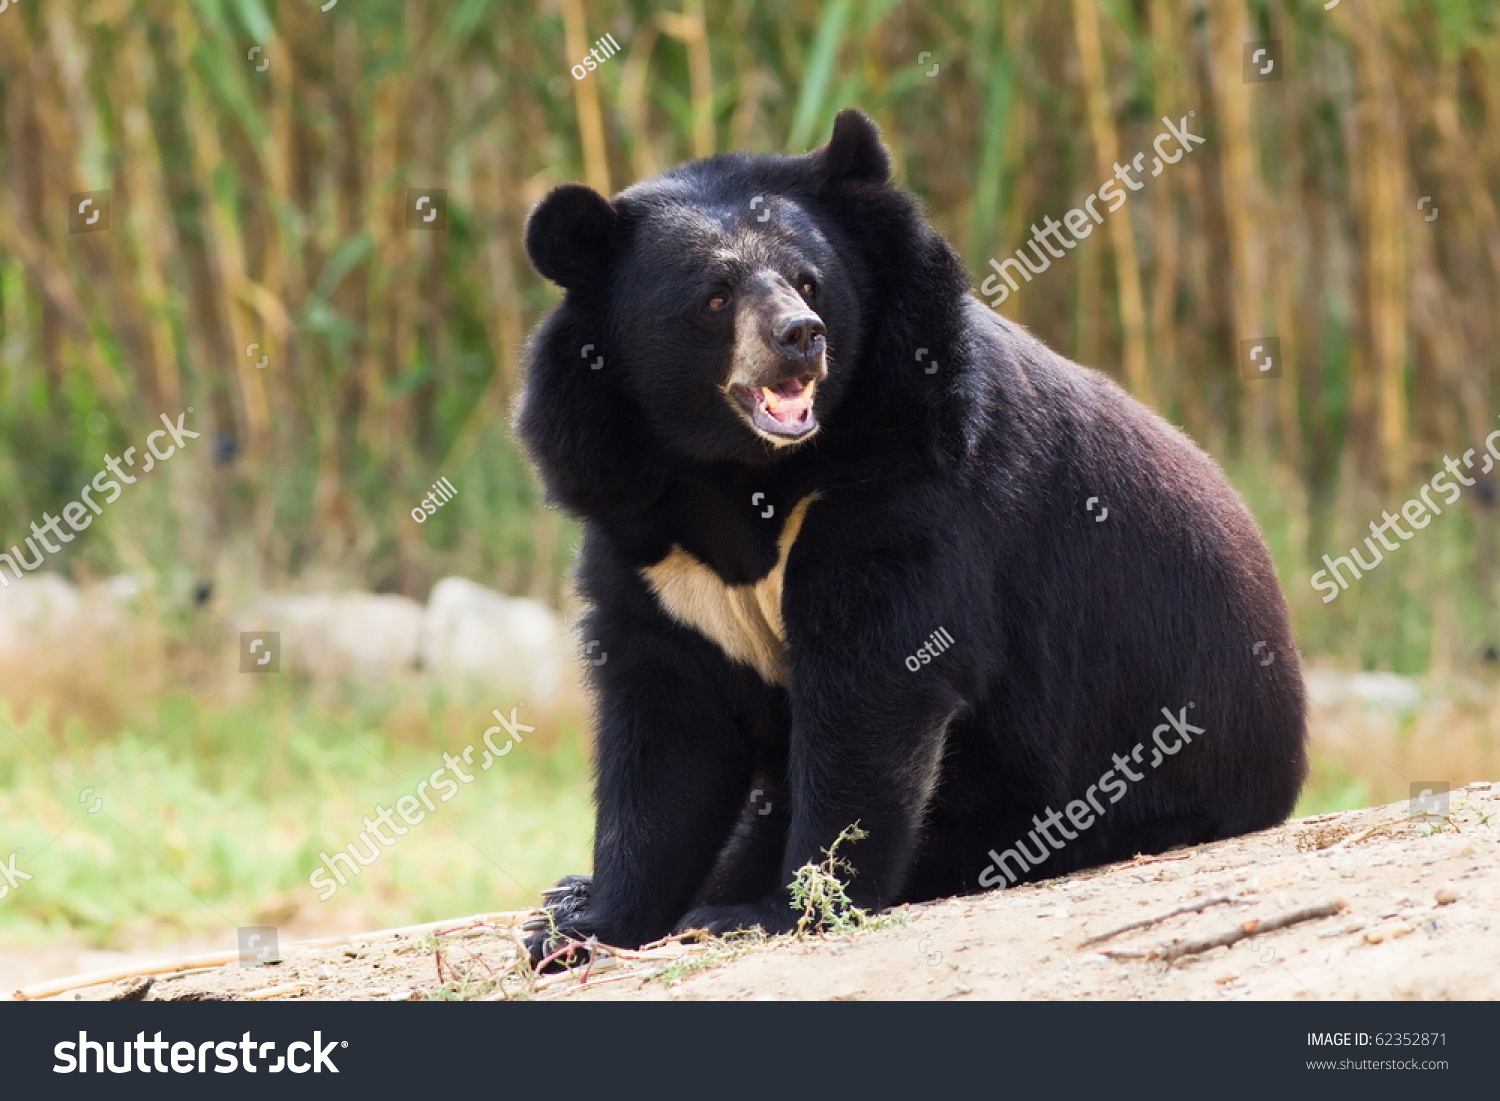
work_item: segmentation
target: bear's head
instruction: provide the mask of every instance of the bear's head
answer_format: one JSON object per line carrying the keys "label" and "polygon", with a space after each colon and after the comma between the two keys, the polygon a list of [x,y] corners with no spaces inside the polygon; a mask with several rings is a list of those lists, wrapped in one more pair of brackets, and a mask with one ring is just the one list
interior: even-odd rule
{"label": "bear's head", "polygon": [[[839,112],[828,144],[802,156],[727,154],[689,163],[633,185],[610,200],[582,184],[560,185],[537,204],[525,228],[525,247],[535,270],[565,289],[564,300],[535,335],[517,425],[559,503],[584,512],[648,492],[651,470],[686,463],[771,463],[800,452],[832,426],[922,419],[925,394],[902,394],[904,386],[934,390],[932,380],[875,378],[874,358],[895,341],[937,345],[939,323],[912,322],[912,315],[947,318],[966,281],[955,257],[926,223],[914,201],[891,183],[891,160],[874,122],[857,110]],[[852,390],[882,392],[890,406],[877,414],[848,399]],[[913,351],[895,351],[909,368]]]}

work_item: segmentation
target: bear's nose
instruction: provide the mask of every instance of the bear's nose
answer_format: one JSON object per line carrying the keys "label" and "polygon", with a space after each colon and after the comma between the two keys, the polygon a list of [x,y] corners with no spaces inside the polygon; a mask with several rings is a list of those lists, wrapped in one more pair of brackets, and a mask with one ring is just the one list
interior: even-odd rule
{"label": "bear's nose", "polygon": [[774,341],[780,351],[787,356],[797,358],[809,358],[822,352],[826,342],[826,328],[816,314],[807,313],[783,318],[777,325],[774,332]]}

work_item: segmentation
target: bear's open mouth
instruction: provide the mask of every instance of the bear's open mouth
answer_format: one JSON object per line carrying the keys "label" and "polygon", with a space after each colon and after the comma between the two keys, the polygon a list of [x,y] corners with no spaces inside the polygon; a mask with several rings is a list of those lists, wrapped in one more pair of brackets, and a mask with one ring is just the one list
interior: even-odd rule
{"label": "bear's open mouth", "polygon": [[813,397],[817,379],[815,374],[807,374],[770,387],[732,386],[733,395],[749,416],[754,427],[765,434],[784,439],[799,439],[818,427],[813,408]]}

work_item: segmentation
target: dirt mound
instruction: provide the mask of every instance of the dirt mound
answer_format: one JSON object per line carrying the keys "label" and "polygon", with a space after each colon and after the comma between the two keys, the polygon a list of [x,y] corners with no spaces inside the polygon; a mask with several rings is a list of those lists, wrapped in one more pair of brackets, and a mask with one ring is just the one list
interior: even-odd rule
{"label": "dirt mound", "polygon": [[554,999],[1236,999],[1495,999],[1500,986],[1500,794],[1484,783],[1453,791],[1444,815],[1413,819],[1406,803],[1301,819],[1261,833],[982,895],[902,908],[878,919],[874,928],[839,937],[663,945],[639,952],[601,951],[591,967],[534,980],[517,955],[520,914],[495,914],[286,948],[282,963],[243,968],[208,957],[105,982],[97,975],[31,987],[22,996],[148,1000],[513,998]]}

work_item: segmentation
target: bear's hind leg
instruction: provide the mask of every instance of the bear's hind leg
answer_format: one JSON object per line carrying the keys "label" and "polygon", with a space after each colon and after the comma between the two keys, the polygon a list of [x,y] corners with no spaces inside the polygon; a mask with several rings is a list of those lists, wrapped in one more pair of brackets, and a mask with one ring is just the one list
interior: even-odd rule
{"label": "bear's hind leg", "polygon": [[788,802],[783,784],[762,775],[758,777],[742,814],[703,888],[691,908],[748,903],[762,898],[778,888],[790,817]]}

